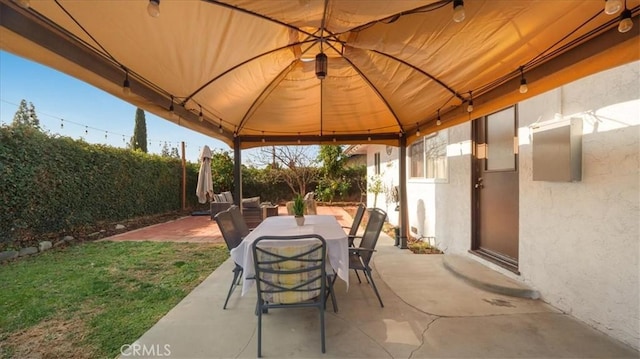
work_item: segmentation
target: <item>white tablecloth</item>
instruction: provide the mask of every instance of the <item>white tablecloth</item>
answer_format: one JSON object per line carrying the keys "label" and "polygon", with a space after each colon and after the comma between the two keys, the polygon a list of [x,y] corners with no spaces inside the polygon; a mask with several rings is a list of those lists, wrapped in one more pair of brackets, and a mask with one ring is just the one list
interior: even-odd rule
{"label": "white tablecloth", "polygon": [[232,249],[230,253],[232,259],[243,267],[244,275],[242,290],[242,295],[246,294],[254,285],[254,281],[246,278],[251,278],[255,275],[253,258],[251,250],[252,243],[258,238],[266,235],[289,236],[293,235],[316,234],[321,235],[325,240],[327,244],[327,249],[330,265],[337,274],[348,286],[349,270],[347,235],[337,221],[334,216],[326,215],[305,215],[305,226],[297,226],[293,216],[276,216],[268,217],[245,238],[238,247]]}

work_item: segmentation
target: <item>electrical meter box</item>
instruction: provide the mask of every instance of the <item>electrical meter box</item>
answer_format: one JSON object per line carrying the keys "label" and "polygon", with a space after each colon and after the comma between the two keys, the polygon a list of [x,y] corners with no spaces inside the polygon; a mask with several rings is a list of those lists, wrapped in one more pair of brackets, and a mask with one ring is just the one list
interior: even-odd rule
{"label": "electrical meter box", "polygon": [[573,119],[553,122],[532,127],[533,181],[570,182],[582,181],[582,134],[583,126],[582,119],[576,118],[571,118]]}

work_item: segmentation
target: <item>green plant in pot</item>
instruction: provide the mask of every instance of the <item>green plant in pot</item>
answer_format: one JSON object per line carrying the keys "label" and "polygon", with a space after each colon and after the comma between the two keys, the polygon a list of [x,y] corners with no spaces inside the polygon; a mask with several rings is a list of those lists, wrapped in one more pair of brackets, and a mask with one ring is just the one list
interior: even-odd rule
{"label": "green plant in pot", "polygon": [[300,226],[304,225],[304,209],[305,205],[304,200],[302,196],[298,194],[294,199],[293,207],[292,207],[295,219],[298,226]]}

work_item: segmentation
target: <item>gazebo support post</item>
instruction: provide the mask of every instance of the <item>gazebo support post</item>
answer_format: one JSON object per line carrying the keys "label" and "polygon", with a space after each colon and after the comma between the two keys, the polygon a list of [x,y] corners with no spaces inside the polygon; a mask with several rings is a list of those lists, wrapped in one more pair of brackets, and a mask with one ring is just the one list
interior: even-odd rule
{"label": "gazebo support post", "polygon": [[242,211],[241,201],[242,203],[242,178],[241,155],[241,142],[239,137],[234,137],[234,167],[233,171],[234,185],[233,195],[234,199],[234,204],[238,206]]}
{"label": "gazebo support post", "polygon": [[399,151],[399,218],[399,230],[400,238],[399,249],[407,249],[408,221],[407,191],[407,178],[406,151],[407,143],[406,136],[401,136],[398,141]]}

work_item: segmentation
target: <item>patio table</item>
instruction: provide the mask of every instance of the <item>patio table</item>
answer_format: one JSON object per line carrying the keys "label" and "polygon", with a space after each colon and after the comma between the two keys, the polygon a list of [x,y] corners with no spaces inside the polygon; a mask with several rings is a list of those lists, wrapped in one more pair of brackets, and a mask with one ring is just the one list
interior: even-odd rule
{"label": "patio table", "polygon": [[268,217],[246,236],[239,246],[231,250],[230,254],[232,259],[243,267],[244,277],[242,288],[242,295],[246,294],[255,284],[253,278],[255,274],[253,258],[251,250],[252,243],[258,238],[265,235],[282,236],[313,234],[319,234],[326,240],[329,263],[338,276],[346,283],[348,289],[349,269],[348,244],[347,235],[335,217],[330,215],[306,215],[304,226],[297,226],[293,216],[280,216]]}

